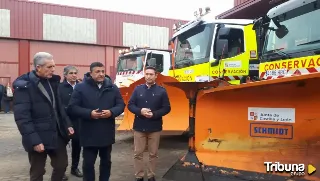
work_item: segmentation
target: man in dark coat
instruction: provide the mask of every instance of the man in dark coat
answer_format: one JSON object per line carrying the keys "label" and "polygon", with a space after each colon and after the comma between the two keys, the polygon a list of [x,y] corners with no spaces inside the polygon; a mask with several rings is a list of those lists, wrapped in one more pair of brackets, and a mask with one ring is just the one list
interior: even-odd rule
{"label": "man in dark coat", "polygon": [[[63,106],[67,108],[70,99],[75,85],[79,83],[77,80],[78,69],[74,66],[69,65],[64,68],[64,77],[65,77],[63,81],[59,86],[59,90]],[[70,114],[69,117],[71,119],[73,127],[75,132],[71,138],[72,140],[71,161],[72,159],[71,170],[71,174],[76,176],[77,177],[82,177],[82,173],[81,172],[78,168],[78,166],[80,158],[81,148],[79,140],[79,129],[78,124],[79,126],[79,121],[76,117],[72,117]],[[67,179],[66,175],[65,178]]]}
{"label": "man in dark coat", "polygon": [[51,181],[61,181],[63,177],[68,164],[66,146],[69,141],[69,135],[74,133],[64,107],[61,106],[61,101],[59,97],[58,87],[60,82],[60,76],[54,74],[55,66],[53,58],[49,53],[44,52],[40,52],[34,55],[34,62],[35,70],[22,75],[15,80],[13,84],[14,89],[14,95],[13,108],[15,121],[22,137],[22,143],[28,155],[31,166],[30,171],[30,181],[43,181],[43,176],[45,173],[45,167],[47,156],[48,154],[50,156],[53,169]]}
{"label": "man in dark coat", "polygon": [[2,109],[1,102],[2,104],[2,99],[4,92],[5,88],[1,83],[0,85],[0,113]]}
{"label": "man in dark coat", "polygon": [[81,119],[80,124],[80,143],[83,148],[83,181],[95,181],[95,170],[94,166],[98,153],[100,157],[100,174],[99,181],[109,181],[111,166],[111,156],[112,146],[115,142],[115,118],[124,112],[125,104],[117,86],[113,84],[109,76],[105,76],[105,69],[103,64],[99,62],[95,62],[90,65],[90,72],[87,73],[82,83],[76,85],[71,97],[68,108],[69,115],[77,116]]}
{"label": "man in dark coat", "polygon": [[133,127],[134,131],[134,164],[136,181],[143,181],[144,171],[143,154],[145,150],[146,146],[148,146],[149,158],[149,162],[147,172],[148,177],[148,181],[155,181],[155,175],[156,161],[158,157],[158,149],[160,140],[160,136],[162,129],[162,117],[168,114],[171,110],[169,98],[167,92],[165,88],[156,84],[157,72],[154,67],[145,67],[145,74],[146,84],[138,85],[134,90],[130,99],[128,103],[128,108],[135,116]]}
{"label": "man in dark coat", "polygon": [[8,81],[7,86],[4,87],[3,98],[2,96],[4,111],[5,113],[9,113],[10,111],[10,104],[13,99],[12,88],[11,90],[10,84]]}

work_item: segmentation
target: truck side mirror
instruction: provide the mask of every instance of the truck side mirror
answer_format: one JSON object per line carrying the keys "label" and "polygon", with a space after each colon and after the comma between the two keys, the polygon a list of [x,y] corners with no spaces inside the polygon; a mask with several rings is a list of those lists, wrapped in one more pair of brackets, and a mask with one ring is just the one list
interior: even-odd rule
{"label": "truck side mirror", "polygon": [[157,71],[158,72],[162,72],[163,70],[163,65],[162,64],[158,64],[157,66],[156,58],[150,58],[148,61],[148,66],[154,67]]}
{"label": "truck side mirror", "polygon": [[227,55],[228,53],[228,40],[226,39],[218,39],[216,42],[214,53],[214,58],[216,58],[216,61],[212,62],[211,63],[211,67],[213,67],[219,64],[220,60],[223,59],[224,55]]}
{"label": "truck side mirror", "polygon": [[216,42],[216,51],[215,49],[216,58],[219,60],[223,58],[223,56],[228,54],[228,40],[226,39],[218,39]]}
{"label": "truck side mirror", "polygon": [[158,73],[163,72],[163,65],[161,64],[156,67],[157,72],[160,72]]}
{"label": "truck side mirror", "polygon": [[156,68],[156,59],[154,58],[150,58],[148,61],[148,65]]}
{"label": "truck side mirror", "polygon": [[219,29],[218,36],[219,34],[218,39],[227,39],[229,37],[230,31],[231,29],[227,27],[223,27]]}
{"label": "truck side mirror", "polygon": [[278,38],[281,39],[288,34],[289,30],[285,27],[287,26],[281,25],[276,30],[276,32],[275,33]]}
{"label": "truck side mirror", "polygon": [[259,18],[254,20],[252,29],[254,30],[258,30],[262,25],[262,21],[263,21],[262,17]]}

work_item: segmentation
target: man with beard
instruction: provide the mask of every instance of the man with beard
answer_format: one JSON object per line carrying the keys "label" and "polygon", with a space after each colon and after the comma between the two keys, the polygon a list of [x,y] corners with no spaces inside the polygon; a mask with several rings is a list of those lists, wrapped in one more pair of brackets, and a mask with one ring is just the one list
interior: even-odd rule
{"label": "man with beard", "polygon": [[105,74],[105,68],[103,64],[99,62],[95,62],[90,65],[90,72],[86,73],[82,83],[78,84],[73,91],[68,107],[68,111],[71,115],[79,117],[81,119],[80,124],[80,129],[79,133],[80,137],[80,143],[83,148],[83,181],[95,181],[95,170],[94,166],[98,153],[100,157],[100,172],[99,181],[109,181],[111,168],[111,156],[112,146],[115,142],[115,118],[124,112],[125,104],[121,95],[120,91],[116,85],[112,83],[111,78]]}

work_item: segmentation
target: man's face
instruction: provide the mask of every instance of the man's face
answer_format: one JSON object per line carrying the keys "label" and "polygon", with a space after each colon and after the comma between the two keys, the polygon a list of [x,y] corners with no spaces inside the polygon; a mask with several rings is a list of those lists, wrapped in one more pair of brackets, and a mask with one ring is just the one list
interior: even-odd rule
{"label": "man's face", "polygon": [[146,71],[145,69],[145,79],[147,84],[153,84],[155,81],[157,77],[156,73],[155,71],[151,69],[147,69]]}
{"label": "man's face", "polygon": [[55,70],[55,65],[54,60],[47,60],[49,59],[45,60],[43,65],[37,65],[36,70],[37,68],[37,72],[40,77],[45,78],[47,79],[52,78],[53,75]]}
{"label": "man's face", "polygon": [[105,78],[105,72],[104,67],[94,67],[91,72],[90,74],[94,81],[99,82],[103,82]]}
{"label": "man's face", "polygon": [[76,81],[78,77],[77,76],[77,72],[78,74],[77,70],[73,69],[72,69],[66,74],[68,75],[65,75],[66,78],[68,82],[76,82]]}

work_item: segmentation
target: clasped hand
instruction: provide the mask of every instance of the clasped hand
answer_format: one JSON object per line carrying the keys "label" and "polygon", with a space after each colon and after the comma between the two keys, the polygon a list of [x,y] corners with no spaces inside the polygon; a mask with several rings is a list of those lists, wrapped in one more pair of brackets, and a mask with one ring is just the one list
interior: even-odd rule
{"label": "clasped hand", "polygon": [[150,118],[154,115],[153,114],[150,109],[146,108],[142,108],[141,110],[141,114],[146,117],[149,118]]}
{"label": "clasped hand", "polygon": [[99,113],[98,109],[94,110],[91,112],[91,117],[94,119],[105,118],[109,118],[111,115],[112,114],[110,110],[103,110],[100,112]]}

